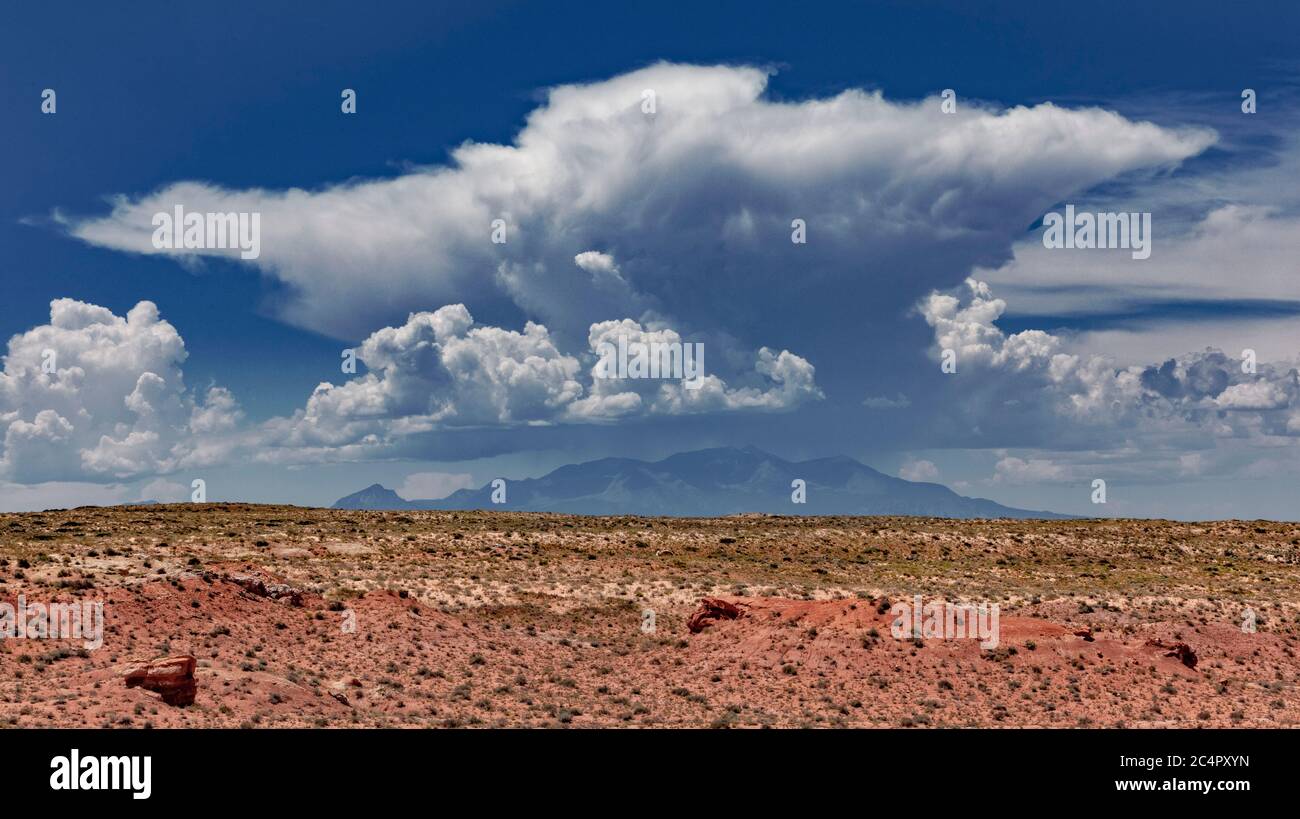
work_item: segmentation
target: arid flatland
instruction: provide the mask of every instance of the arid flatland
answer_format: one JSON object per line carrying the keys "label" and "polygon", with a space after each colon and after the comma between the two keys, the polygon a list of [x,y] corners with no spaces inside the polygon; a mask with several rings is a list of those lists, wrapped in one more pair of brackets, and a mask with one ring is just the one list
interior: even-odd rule
{"label": "arid flatland", "polygon": [[[807,518],[758,516],[682,519],[473,512],[365,512],[232,504],[65,509],[0,516],[0,602],[103,601],[103,646],[89,651],[78,640],[0,640],[0,724],[12,726],[625,726],[633,727],[1033,726],[1292,726],[1299,725],[1300,527],[1263,522],[1069,521],[964,521],[910,518]],[[914,597],[999,605],[1002,635],[995,650],[964,639],[895,639],[889,604]],[[190,706],[167,705],[154,691],[124,685],[127,672],[152,659],[194,655],[197,695]],[[686,625],[704,597],[737,603],[743,616],[711,621],[697,634]],[[1195,653],[1194,666],[1167,649],[1181,643]]]}

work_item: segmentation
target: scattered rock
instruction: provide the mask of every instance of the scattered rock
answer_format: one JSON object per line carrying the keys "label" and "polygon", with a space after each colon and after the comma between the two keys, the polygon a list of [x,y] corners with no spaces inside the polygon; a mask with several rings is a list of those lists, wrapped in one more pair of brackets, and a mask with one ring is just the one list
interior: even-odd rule
{"label": "scattered rock", "polygon": [[196,658],[192,655],[182,655],[150,661],[142,661],[126,674],[125,683],[127,688],[141,687],[147,690],[160,694],[164,703],[175,706],[188,706],[194,702],[197,688],[194,674],[196,666]]}

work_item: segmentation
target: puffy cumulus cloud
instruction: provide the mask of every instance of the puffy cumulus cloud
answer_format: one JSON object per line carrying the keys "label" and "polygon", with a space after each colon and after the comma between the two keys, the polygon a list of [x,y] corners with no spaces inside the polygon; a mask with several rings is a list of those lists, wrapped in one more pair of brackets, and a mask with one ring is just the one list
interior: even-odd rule
{"label": "puffy cumulus cloud", "polygon": [[644,328],[631,318],[592,326],[590,351],[574,356],[561,351],[544,325],[528,321],[521,332],[477,324],[463,304],[412,314],[403,325],[374,331],[355,351],[369,371],[338,385],[322,382],[295,414],[252,425],[229,390],[214,385],[198,396],[185,387],[181,367],[187,355],[182,338],[150,302],[141,302],[123,318],[100,306],[62,299],[52,302],[50,323],[11,338],[0,379],[1,479],[24,483],[76,480],[110,481],[225,463],[243,458],[280,463],[391,457],[400,439],[437,429],[591,423],[635,415],[670,415],[737,410],[783,410],[820,395],[811,363],[792,353],[761,348],[742,384],[731,386],[715,373],[700,371],[691,390],[679,379],[594,379],[600,341],[620,335],[633,340],[680,343],[680,336],[669,327]]}
{"label": "puffy cumulus cloud", "polygon": [[[286,321],[338,337],[354,339],[426,305],[463,302],[490,307],[495,315],[515,306],[569,343],[579,343],[591,324],[617,315],[638,317],[651,306],[679,326],[706,327],[725,320],[728,332],[752,345],[765,327],[789,325],[791,304],[843,336],[861,329],[860,317],[844,305],[875,302],[881,316],[894,316],[932,288],[953,286],[976,264],[996,265],[1009,257],[1012,241],[1053,202],[1121,174],[1168,167],[1204,150],[1217,138],[1210,130],[1159,127],[1096,108],[1069,109],[1050,104],[999,110],[967,101],[955,114],[942,114],[938,98],[897,102],[858,88],[823,98],[787,102],[766,97],[769,72],[754,67],[659,64],[601,81],[552,88],[509,145],[466,142],[454,150],[448,166],[420,168],[392,179],[351,181],[316,190],[230,190],[200,181],[178,182],[146,195],[117,197],[108,215],[66,220],[70,233],[92,244],[138,253],[229,253],[225,251],[155,251],[150,242],[153,215],[181,203],[187,211],[261,213],[261,256],[249,263],[283,286],[280,308]],[[790,243],[791,219],[798,216],[809,226],[806,246]],[[827,331],[823,349],[806,351],[820,358],[842,349]],[[492,221],[506,222],[506,242],[491,242]],[[642,112],[642,91],[655,91],[655,113]]]}
{"label": "puffy cumulus cloud", "polygon": [[65,298],[50,302],[50,323],[11,337],[0,378],[0,424],[4,429],[0,474],[12,481],[31,483],[74,479],[106,481],[173,470],[202,461],[198,451],[215,443],[203,437],[235,428],[243,416],[230,394],[216,387],[198,400],[184,386],[181,368],[186,356],[183,341],[173,326],[161,318],[154,303],[142,301],[121,318],[106,308]]}
{"label": "puffy cumulus cloud", "polygon": [[202,404],[195,404],[191,411],[189,426],[191,432],[198,434],[232,432],[238,427],[244,418],[244,414],[233,394],[227,389],[215,386],[208,389]]}
{"label": "puffy cumulus cloud", "polygon": [[578,359],[560,352],[544,326],[528,321],[522,333],[494,327],[476,327],[468,310],[459,303],[430,312],[412,313],[403,326],[382,328],[369,336],[355,352],[370,372],[339,385],[321,383],[301,409],[290,418],[274,419],[263,426],[269,443],[281,449],[334,449],[346,446],[377,447],[401,435],[429,431],[441,426],[549,423],[583,393]]}
{"label": "puffy cumulus cloud", "polygon": [[[1170,358],[1157,364],[1120,366],[1106,355],[1071,353],[1070,339],[1034,329],[1007,335],[995,325],[1007,305],[993,295],[987,284],[970,279],[959,293],[934,293],[918,307],[934,331],[936,359],[944,348],[955,351],[959,376],[964,373],[963,392],[996,394],[1004,405],[1036,419],[1041,438],[1064,446],[1082,431],[1094,449],[1108,438],[1114,451],[1137,448],[1147,453],[1146,463],[1152,464],[1151,451],[1191,450],[1234,442],[1257,451],[1277,449],[1273,455],[1293,459],[1300,425],[1300,377],[1293,362],[1252,363],[1211,348]],[[995,481],[1010,482],[1068,480],[1075,472],[1055,466],[1050,460],[1010,457],[997,463]],[[1201,474],[1210,463],[1201,457],[1179,461],[1177,472]],[[1241,466],[1225,453],[1214,462],[1225,465]]]}
{"label": "puffy cumulus cloud", "polygon": [[1006,308],[1005,300],[994,298],[987,283],[967,279],[964,294],[932,293],[920,308],[925,319],[934,329],[936,346],[955,351],[960,365],[974,364],[997,369],[1023,370],[1052,357],[1059,347],[1060,340],[1040,330],[1030,330],[1008,336],[995,324]]}
{"label": "puffy cumulus cloud", "polygon": [[[1249,383],[1234,384],[1223,389],[1214,399],[1217,406],[1231,410],[1277,410],[1286,408],[1291,404],[1292,396],[1284,385],[1278,383],[1257,381]],[[1294,389],[1294,379],[1290,386]]]}
{"label": "puffy cumulus cloud", "polygon": [[585,251],[574,256],[575,263],[582,269],[590,273],[595,277],[602,276],[621,279],[621,274],[614,259],[611,255],[597,251]]}
{"label": "puffy cumulus cloud", "polygon": [[1121,367],[1104,355],[1073,355],[1066,350],[1067,340],[1040,330],[1027,330],[1007,336],[995,325],[1007,304],[994,296],[986,283],[968,279],[962,294],[932,294],[919,308],[926,321],[934,328],[936,357],[941,349],[954,350],[959,367],[974,367],[985,372],[1024,376],[1022,383],[1034,390],[1043,390],[1054,399],[1056,408],[1076,420],[1108,423],[1137,415],[1152,419],[1198,419],[1215,428],[1231,417],[1226,410],[1278,411],[1297,405],[1297,372],[1293,365],[1259,363],[1257,373],[1245,372],[1244,362],[1212,349],[1171,358],[1157,365],[1132,365]]}
{"label": "puffy cumulus cloud", "polygon": [[302,409],[289,418],[273,419],[262,426],[261,443],[270,449],[258,457],[274,461],[375,456],[402,437],[444,428],[598,422],[637,415],[674,415],[735,410],[784,410],[821,395],[814,382],[813,365],[791,352],[759,349],[750,378],[760,384],[731,387],[716,374],[703,373],[689,386],[691,372],[682,371],[683,378],[606,378],[597,375],[605,342],[682,344],[680,335],[670,328],[648,330],[632,319],[603,322],[591,327],[589,368],[578,357],[561,352],[545,326],[529,321],[521,332],[476,324],[465,306],[457,303],[432,312],[413,313],[402,326],[384,328],[370,335],[355,352],[369,372],[339,385],[320,383]]}
{"label": "puffy cumulus cloud", "polygon": [[[1125,419],[1082,445],[1100,445],[1145,422],[1146,402],[1188,403],[1152,394],[1136,372],[1066,349],[1065,340],[1041,332],[1002,337],[990,304],[954,299],[945,329],[970,349],[962,366],[999,374],[956,401],[935,400],[942,389],[915,377],[926,330],[906,311],[933,291],[947,291],[978,267],[998,269],[1045,209],[1117,177],[1143,182],[1214,144],[1214,132],[1142,123],[1102,109],[1041,105],[1001,109],[966,100],[956,114],[943,114],[937,98],[899,102],[858,88],[814,99],[782,100],[767,95],[768,71],[751,67],[659,64],[600,81],[552,88],[508,144],[462,143],[443,166],[416,168],[392,178],[348,181],[316,189],[228,189],[198,179],[114,198],[106,215],[63,220],[68,231],[91,245],[151,254],[152,217],[159,211],[260,212],[261,255],[252,261],[211,253],[258,270],[274,284],[275,308],[288,323],[345,339],[366,338],[368,374],[341,385],[322,385],[297,414],[258,426],[246,441],[261,459],[390,457],[398,440],[449,427],[595,422],[652,414],[788,408],[825,393],[850,396],[857,421],[864,382],[909,395],[914,413],[882,413],[867,435],[894,444],[902,434],[894,419],[912,416],[937,446],[988,446],[999,422],[1013,434],[1062,435],[1059,408],[1100,419],[1127,405]],[[706,343],[706,382],[698,391],[663,382],[596,383],[591,328],[622,316],[646,334],[689,329]],[[423,309],[462,302],[481,315],[522,317],[523,332],[467,325],[469,314],[443,313],[444,330]],[[1197,411],[1219,420],[1218,434],[1237,434],[1259,410],[1226,409],[1207,400]],[[15,436],[41,447],[61,430],[27,412]],[[149,448],[148,429],[129,442],[126,431],[111,437],[122,447]],[[1001,387],[1003,375],[1048,388],[1038,393]],[[793,218],[807,222],[807,244],[790,242]],[[829,440],[836,427],[827,422],[800,434]],[[655,91],[655,113],[641,110],[645,89]],[[505,243],[491,241],[495,219],[505,222]],[[179,260],[199,259],[206,251],[166,251]],[[195,449],[191,456],[217,457],[216,444]],[[935,416],[948,411],[968,416],[956,424]],[[154,406],[146,384],[137,400]],[[123,453],[105,448],[104,463]]]}
{"label": "puffy cumulus cloud", "polygon": [[[589,394],[569,407],[569,417],[595,420],[643,413],[676,415],[734,410],[789,410],[806,401],[824,397],[815,383],[815,368],[806,360],[786,350],[777,352],[763,346],[757,353],[748,379],[758,383],[748,386],[731,387],[719,376],[710,372],[704,358],[708,343],[685,340],[674,330],[664,326],[646,327],[631,319],[595,323],[589,328],[588,343],[594,357]],[[638,355],[662,377],[622,377],[633,371],[633,361]]]}

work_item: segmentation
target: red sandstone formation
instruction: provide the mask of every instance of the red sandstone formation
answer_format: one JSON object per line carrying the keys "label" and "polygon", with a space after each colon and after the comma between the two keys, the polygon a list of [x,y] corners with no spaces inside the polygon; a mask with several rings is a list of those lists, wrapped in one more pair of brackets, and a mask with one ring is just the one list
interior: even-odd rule
{"label": "red sandstone formation", "polygon": [[735,619],[743,615],[741,609],[729,602],[718,598],[703,598],[700,603],[700,607],[693,613],[688,622],[688,628],[691,633],[699,633],[708,625],[710,620],[727,619]]}
{"label": "red sandstone formation", "polygon": [[141,664],[127,673],[125,680],[127,688],[140,687],[160,694],[164,703],[175,706],[187,706],[194,702],[197,688],[194,675],[197,659],[192,655],[183,655],[177,657],[165,658]]}

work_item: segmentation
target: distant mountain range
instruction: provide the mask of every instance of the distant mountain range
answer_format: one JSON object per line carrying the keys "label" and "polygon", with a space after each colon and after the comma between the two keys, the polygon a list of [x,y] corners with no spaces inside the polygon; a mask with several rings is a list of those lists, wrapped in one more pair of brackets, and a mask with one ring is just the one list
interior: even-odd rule
{"label": "distant mountain range", "polygon": [[[449,510],[492,509],[596,515],[687,516],[711,517],[742,513],[821,515],[903,515],[960,518],[1069,518],[1074,516],[1010,508],[986,499],[964,497],[939,484],[909,481],[886,475],[843,455],[792,463],[753,447],[708,449],[677,454],[656,463],[617,457],[561,467],[540,478],[506,480],[506,503],[493,504],[491,482],[479,489],[463,489],[438,500],[407,500],[377,483],[338,500],[332,508],[384,510]],[[798,478],[806,483],[806,503],[792,503],[792,482]]]}

